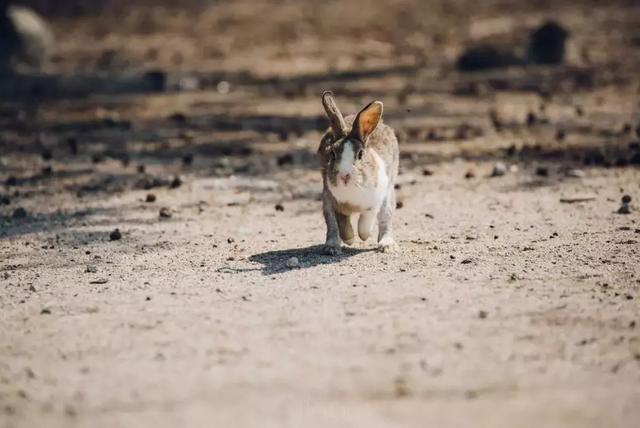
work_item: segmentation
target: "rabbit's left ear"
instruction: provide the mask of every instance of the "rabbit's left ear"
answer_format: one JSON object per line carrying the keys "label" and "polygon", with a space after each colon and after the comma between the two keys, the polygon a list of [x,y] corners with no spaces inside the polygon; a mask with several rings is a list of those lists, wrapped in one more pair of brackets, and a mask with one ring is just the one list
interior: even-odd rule
{"label": "rabbit's left ear", "polygon": [[362,109],[356,116],[351,133],[353,136],[363,143],[366,143],[367,139],[376,128],[382,116],[383,110],[383,104],[379,101],[374,101]]}

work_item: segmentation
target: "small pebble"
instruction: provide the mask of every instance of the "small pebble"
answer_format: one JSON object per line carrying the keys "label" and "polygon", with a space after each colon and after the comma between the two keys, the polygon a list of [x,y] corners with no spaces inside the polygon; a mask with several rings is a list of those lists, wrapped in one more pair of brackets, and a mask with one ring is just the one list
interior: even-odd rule
{"label": "small pebble", "polygon": [[231,237],[227,239],[227,242],[230,244],[235,242],[235,239]]}
{"label": "small pebble", "polygon": [[396,204],[396,209],[400,209],[403,208],[403,202],[401,201],[397,201]]}
{"label": "small pebble", "polygon": [[170,188],[174,189],[179,187],[182,185],[182,181],[180,177],[177,176],[173,178],[173,179],[170,183]]}
{"label": "small pebble", "polygon": [[157,199],[155,194],[150,193],[146,195],[146,199],[144,200],[148,203],[151,203],[156,201],[156,199]]}
{"label": "small pebble", "polygon": [[507,167],[504,163],[500,162],[497,162],[494,166],[492,171],[491,176],[494,177],[504,176],[507,172]]}
{"label": "small pebble", "polygon": [[621,201],[623,202],[621,203],[629,204],[631,201],[632,200],[630,195],[623,195]]}
{"label": "small pebble", "polygon": [[478,317],[481,319],[483,319],[487,318],[488,314],[488,312],[484,310],[480,310],[478,313]]}
{"label": "small pebble", "polygon": [[288,259],[286,263],[286,266],[291,269],[298,268],[300,265],[299,261],[297,257],[292,257]]}
{"label": "small pebble", "polygon": [[619,214],[631,214],[631,209],[629,204],[627,203],[623,203],[619,208],[617,212]]}
{"label": "small pebble", "polygon": [[470,179],[475,177],[475,172],[472,170],[468,170],[465,174],[465,179]]}
{"label": "small pebble", "polygon": [[283,205],[278,203],[278,204],[275,205],[275,210],[280,212],[284,211],[284,207]]}
{"label": "small pebble", "polygon": [[85,272],[88,273],[97,273],[97,267],[94,265],[87,265],[86,268]]}
{"label": "small pebble", "polygon": [[170,218],[172,217],[172,213],[170,209],[167,207],[162,207],[159,211],[159,217],[162,218]]}
{"label": "small pebble", "polygon": [[549,175],[549,168],[540,166],[536,168],[536,175],[544,177],[548,177]]}
{"label": "small pebble", "polygon": [[111,241],[120,240],[122,237],[122,235],[119,229],[117,228],[111,232],[109,236]]}
{"label": "small pebble", "polygon": [[584,171],[579,169],[570,169],[565,172],[567,177],[580,178],[584,177],[585,175]]}
{"label": "small pebble", "polygon": [[429,169],[424,168],[426,169],[423,169],[422,174],[424,176],[431,176],[433,175],[433,171]]}

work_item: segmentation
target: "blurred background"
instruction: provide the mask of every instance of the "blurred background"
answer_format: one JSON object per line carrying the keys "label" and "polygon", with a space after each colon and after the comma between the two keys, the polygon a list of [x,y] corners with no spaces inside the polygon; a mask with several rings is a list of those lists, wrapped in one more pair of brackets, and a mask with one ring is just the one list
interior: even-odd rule
{"label": "blurred background", "polygon": [[640,15],[637,1],[468,1],[381,0],[372,5],[362,1],[185,1],[181,2],[100,0],[92,1],[2,1],[0,104],[1,179],[6,183],[25,186],[21,192],[70,190],[81,194],[157,185],[183,173],[222,176],[234,174],[303,174],[316,168],[314,152],[326,123],[318,99],[322,90],[333,89],[346,114],[375,98],[385,101],[387,121],[398,130],[405,167],[418,167],[462,156],[468,158],[555,159],[559,162],[607,166],[639,164],[636,138],[640,60]]}

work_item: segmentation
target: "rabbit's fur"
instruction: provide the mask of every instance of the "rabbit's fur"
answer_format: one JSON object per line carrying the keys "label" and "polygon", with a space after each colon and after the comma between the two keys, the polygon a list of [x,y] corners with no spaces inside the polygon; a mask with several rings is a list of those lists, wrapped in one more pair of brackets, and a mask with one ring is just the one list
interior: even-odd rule
{"label": "rabbit's fur", "polygon": [[382,103],[378,101],[369,104],[357,114],[344,118],[337,107],[331,92],[325,92],[322,97],[323,105],[332,126],[323,136],[318,152],[321,161],[323,182],[323,212],[327,228],[325,252],[338,255],[341,251],[341,241],[348,245],[353,244],[354,234],[351,222],[351,215],[359,215],[358,224],[358,234],[363,241],[368,239],[377,220],[378,224],[378,249],[385,252],[398,248],[392,234],[392,215],[396,205],[394,185],[398,173],[399,157],[398,143],[393,129],[382,123]]}

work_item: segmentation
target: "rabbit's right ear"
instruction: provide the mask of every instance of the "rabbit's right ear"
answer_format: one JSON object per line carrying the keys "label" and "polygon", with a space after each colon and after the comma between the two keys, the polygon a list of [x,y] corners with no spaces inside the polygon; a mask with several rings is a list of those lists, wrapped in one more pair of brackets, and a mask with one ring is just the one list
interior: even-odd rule
{"label": "rabbit's right ear", "polygon": [[347,135],[348,131],[344,118],[342,114],[338,108],[333,97],[333,93],[330,91],[325,91],[322,95],[322,103],[328,118],[330,122],[331,127],[334,134],[337,139],[345,137]]}

